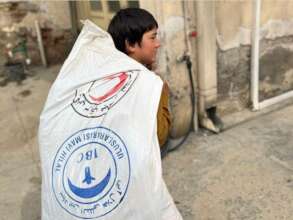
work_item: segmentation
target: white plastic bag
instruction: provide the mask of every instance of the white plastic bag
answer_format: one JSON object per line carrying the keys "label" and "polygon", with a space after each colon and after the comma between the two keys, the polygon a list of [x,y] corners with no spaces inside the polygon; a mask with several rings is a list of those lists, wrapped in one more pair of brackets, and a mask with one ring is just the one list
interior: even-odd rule
{"label": "white plastic bag", "polygon": [[86,21],[82,31],[61,70],[49,93],[48,98],[40,118],[39,140],[42,168],[42,220],[102,219],[121,220],[177,220],[182,219],[169,194],[162,178],[160,154],[157,137],[156,115],[162,87],[162,82],[158,76],[116,49],[109,35],[89,21]]}

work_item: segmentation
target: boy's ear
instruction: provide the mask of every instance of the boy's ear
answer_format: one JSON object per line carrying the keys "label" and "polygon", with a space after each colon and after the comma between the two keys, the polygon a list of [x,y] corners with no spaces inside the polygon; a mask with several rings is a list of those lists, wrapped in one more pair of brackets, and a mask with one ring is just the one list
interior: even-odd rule
{"label": "boy's ear", "polygon": [[125,40],[125,42],[126,50],[127,54],[131,54],[134,53],[136,48],[136,44],[131,45],[128,40]]}

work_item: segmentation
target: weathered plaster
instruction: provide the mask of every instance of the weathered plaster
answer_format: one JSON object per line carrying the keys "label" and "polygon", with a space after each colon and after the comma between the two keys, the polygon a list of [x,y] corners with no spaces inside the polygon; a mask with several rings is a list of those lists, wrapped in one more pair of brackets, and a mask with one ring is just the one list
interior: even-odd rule
{"label": "weathered plaster", "polygon": [[70,32],[71,28],[69,5],[68,1],[63,1],[59,2],[53,1],[27,1],[23,2],[14,2],[0,3],[0,32],[4,33],[5,38],[2,39],[2,48],[8,41],[13,42],[8,31],[14,31],[18,32],[22,30],[26,37],[29,57],[31,58],[33,63],[40,63],[40,56],[36,36],[35,21],[38,21],[41,27],[44,45],[47,58],[50,63],[62,62],[66,56],[69,48],[70,49],[73,40]]}
{"label": "weathered plaster", "polygon": [[233,2],[229,1],[216,1],[216,15],[217,37],[217,42],[221,50],[227,50],[236,47],[240,46],[242,44],[250,44],[250,34],[252,18],[252,1],[237,1]]}
{"label": "weathered plaster", "polygon": [[[165,36],[164,44],[161,49],[165,56],[166,64],[168,64],[164,67],[167,72],[163,72],[161,67],[158,71],[168,83],[170,87],[170,99],[171,109],[173,117],[173,123],[172,136],[176,137],[181,136],[186,133],[189,127],[191,118],[191,113],[190,84],[187,71],[185,62],[179,62],[178,59],[183,55],[186,50],[184,31],[184,20],[182,16],[169,16],[166,20],[165,24],[163,24],[162,29]],[[165,63],[159,63],[159,67],[160,66]]]}
{"label": "weathered plaster", "polygon": [[[293,36],[293,19],[289,19],[287,20],[270,20],[260,28],[260,40],[274,40],[281,37],[292,36]],[[225,36],[219,32],[219,29],[217,32],[217,41],[218,45],[221,50],[227,50],[244,45],[251,45],[251,29],[239,26],[238,29],[229,39],[225,39]]]}
{"label": "weathered plaster", "polygon": [[218,110],[221,116],[230,113],[241,110],[247,106],[249,102],[249,96],[250,74],[250,47],[246,46],[240,46],[242,47],[235,48],[225,51],[218,50],[217,64],[218,86]]}
{"label": "weathered plaster", "polygon": [[[219,2],[217,4],[217,28],[218,60],[218,71],[219,109],[224,114],[231,112],[237,111],[249,106],[250,84],[250,58],[251,36],[254,8],[253,1],[227,2]],[[293,89],[293,77],[292,73],[293,65],[292,59],[293,45],[293,11],[289,9],[293,7],[293,2],[285,1],[276,1],[262,0],[260,28],[260,80],[259,87],[260,101],[276,96]],[[226,15],[229,11],[229,16]]]}
{"label": "weathered plaster", "polygon": [[[249,106],[250,82],[250,46],[240,46],[242,47],[235,48],[225,51],[218,50],[218,80],[219,102],[218,102],[220,111],[224,114],[240,110]],[[293,69],[293,37],[283,37],[272,40],[262,40],[261,43],[260,58],[259,79],[259,97],[260,101],[282,94],[293,89],[293,77],[292,73]]]}
{"label": "weathered plaster", "polygon": [[286,47],[287,45],[281,44],[277,41],[274,42],[274,46],[269,49],[267,53],[263,54],[260,58],[260,101],[276,96],[293,89],[293,77],[292,73],[293,69],[293,52],[292,48],[293,42],[293,38],[291,45]]}
{"label": "weathered plaster", "polygon": [[166,21],[160,28],[161,32],[164,33],[165,33],[167,40],[170,40],[174,38],[179,34],[177,33],[182,33],[184,30],[184,20],[183,16],[170,16]]}
{"label": "weathered plaster", "polygon": [[[243,45],[251,45],[251,30],[253,26],[254,8],[253,1],[247,1],[216,1],[216,23],[218,35],[217,40],[220,50],[226,50]],[[261,39],[274,39],[281,37],[293,35],[293,11],[289,10],[293,7],[293,1],[279,1],[261,0],[261,33]]]}
{"label": "weathered plaster", "polygon": [[9,26],[15,26],[15,28],[22,26],[29,28],[34,29],[34,21],[37,20],[40,22],[41,27],[44,26],[57,29],[70,29],[71,27],[69,4],[67,1],[33,1],[29,2],[16,2],[17,6],[17,10],[13,11],[5,10],[1,10],[0,16],[0,29]]}
{"label": "weathered plaster", "polygon": [[190,94],[191,92],[188,74],[185,62],[179,61],[178,60],[184,53],[187,49],[185,38],[184,27],[185,24],[182,5],[182,1],[154,1],[144,0],[140,2],[141,7],[150,11],[159,23],[159,35],[161,42],[161,46],[158,55],[156,72],[166,81],[167,81],[170,89],[170,108],[172,116],[172,122],[171,137],[178,137],[184,135],[189,128],[191,117],[191,101]]}

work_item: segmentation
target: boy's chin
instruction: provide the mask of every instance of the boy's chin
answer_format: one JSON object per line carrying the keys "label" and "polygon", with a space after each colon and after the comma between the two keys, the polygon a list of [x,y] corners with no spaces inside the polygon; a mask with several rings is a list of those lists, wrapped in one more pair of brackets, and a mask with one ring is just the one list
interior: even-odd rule
{"label": "boy's chin", "polygon": [[154,71],[157,67],[157,63],[156,62],[152,62],[151,64],[146,65],[146,67],[150,70]]}

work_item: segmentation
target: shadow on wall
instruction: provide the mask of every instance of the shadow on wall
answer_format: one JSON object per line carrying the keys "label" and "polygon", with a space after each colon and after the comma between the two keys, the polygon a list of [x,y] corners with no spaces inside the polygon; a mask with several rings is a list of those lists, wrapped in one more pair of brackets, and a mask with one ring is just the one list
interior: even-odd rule
{"label": "shadow on wall", "polygon": [[289,44],[285,45],[280,44],[278,45],[273,45],[270,49],[269,47],[267,52],[260,58],[260,100],[262,101],[275,96],[280,95],[293,89],[293,52]]}
{"label": "shadow on wall", "polygon": [[21,212],[21,220],[41,220],[41,179],[38,177],[34,177],[30,180],[33,186],[31,190],[25,196],[22,203]]}
{"label": "shadow on wall", "polygon": [[218,113],[222,116],[231,113],[240,111],[245,108],[249,107],[250,71],[250,58],[251,50],[250,46],[243,46],[224,51],[218,49],[217,56],[217,63],[218,85]]}
{"label": "shadow on wall", "polygon": [[[242,46],[225,51],[218,50],[217,55],[218,92],[218,111],[221,116],[231,113],[240,111],[245,108],[249,107],[250,103],[250,71],[251,53],[250,46]],[[284,37],[273,40],[262,40],[260,46],[261,54],[259,58],[259,100],[262,101],[293,90],[293,51],[292,47],[293,43],[293,36],[288,37]]]}

